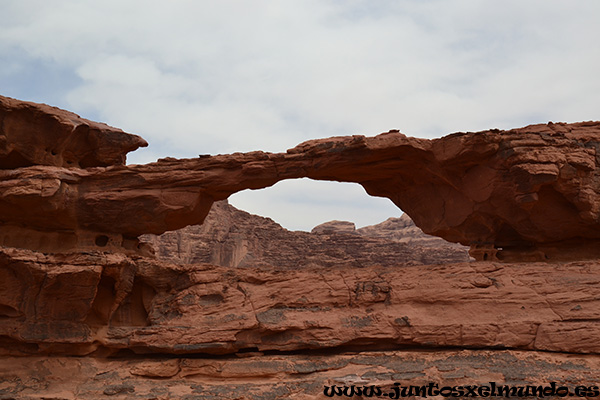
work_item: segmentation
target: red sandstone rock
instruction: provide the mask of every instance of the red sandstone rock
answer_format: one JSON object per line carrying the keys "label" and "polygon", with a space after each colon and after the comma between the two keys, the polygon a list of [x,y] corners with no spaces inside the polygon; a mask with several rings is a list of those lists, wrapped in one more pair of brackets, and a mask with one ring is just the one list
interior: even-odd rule
{"label": "red sandstone rock", "polygon": [[81,118],[76,114],[43,104],[22,101],[0,96],[0,169],[7,169],[38,165],[86,168],[99,166],[124,165],[126,153],[148,145],[146,141],[138,136],[129,134],[105,124],[94,122]]}
{"label": "red sandstone rock", "polygon": [[[553,380],[572,389],[577,385],[596,386],[600,364],[600,265],[597,260],[554,264],[477,262],[426,266],[395,262],[390,258],[413,241],[406,219],[392,219],[376,226],[344,233],[330,223],[324,233],[295,235],[263,220],[253,232],[250,227],[256,218],[230,208],[221,221],[208,213],[213,203],[240,189],[266,187],[281,179],[301,177],[359,182],[372,194],[389,197],[430,233],[473,246],[472,253],[482,258],[579,258],[593,256],[598,237],[598,123],[538,125],[512,131],[456,134],[432,141],[409,138],[394,132],[367,139],[360,136],[309,141],[283,154],[253,153],[164,161],[143,166],[105,165],[122,163],[130,143],[144,144],[134,137],[114,141],[112,134],[91,134],[100,141],[87,147],[69,132],[84,123],[93,131],[105,129],[60,110],[0,98],[2,106],[9,105],[2,132],[9,126],[10,143],[0,144],[0,165],[14,170],[0,170],[0,244],[43,250],[50,254],[1,246],[0,250],[0,398],[37,399],[115,398],[190,399],[324,399],[324,386],[416,384],[469,385],[496,382],[503,385],[543,385]],[[144,257],[96,250],[137,250],[139,233],[159,233],[205,220],[207,225],[189,236],[209,241],[198,245],[201,257],[229,257],[225,267],[208,264],[182,265]],[[56,141],[55,128],[66,134],[64,152],[54,159],[26,140],[14,145],[14,135],[25,138],[44,132]],[[197,257],[199,253],[185,247],[180,231],[174,233],[180,257]],[[322,252],[315,260],[295,252]],[[101,158],[90,158],[89,152],[100,148]],[[416,235],[418,241],[436,246],[429,239]],[[366,254],[355,253],[362,244]],[[84,168],[69,167],[69,160]],[[273,241],[275,233],[286,240]]]}
{"label": "red sandstone rock", "polygon": [[[145,235],[141,237],[142,241],[151,243],[158,259],[179,263],[204,263],[235,268],[269,266],[294,269],[300,266],[342,267],[394,266],[400,263],[421,264],[436,264],[468,261],[467,248],[425,235],[409,219],[405,226],[387,224],[383,234],[377,226],[365,228],[369,235],[359,235],[363,230],[354,230],[354,224],[350,222],[325,223],[312,230],[322,232],[318,234],[298,231],[292,232],[285,229],[270,219],[250,214],[235,208],[223,200],[214,203],[202,225],[196,225],[165,233],[159,236]],[[393,231],[402,236],[403,242],[391,236]],[[332,230],[341,225],[345,230]],[[405,230],[405,235],[400,234],[398,230]]]}
{"label": "red sandstone rock", "polygon": [[414,222],[407,214],[403,214],[401,217],[397,218],[392,217],[378,224],[357,229],[356,232],[361,235],[367,237],[384,238],[393,241],[437,249],[448,248],[458,249],[463,247],[457,244],[450,243],[438,237],[425,234],[421,229],[416,226]]}
{"label": "red sandstone rock", "polygon": [[311,233],[322,234],[342,233],[343,234],[356,234],[356,228],[354,222],[344,221],[340,221],[336,220],[334,221],[329,221],[316,226],[311,230]]}
{"label": "red sandstone rock", "polygon": [[395,131],[369,138],[358,136],[313,140],[280,154],[258,152],[213,156],[182,160],[169,159],[146,165],[77,169],[37,166],[0,172],[0,218],[5,222],[0,234],[0,244],[43,250],[100,247],[113,248],[137,246],[136,237],[145,233],[157,234],[203,222],[213,202],[241,190],[267,187],[280,180],[304,177],[361,183],[370,195],[387,197],[405,211],[425,233],[470,246],[472,255],[480,259],[555,260],[600,257],[600,183],[597,151],[600,141],[600,122],[536,125],[504,132],[496,130],[476,133],[460,133],[433,140],[409,138]]}
{"label": "red sandstone rock", "polygon": [[[567,386],[574,396],[576,386],[598,386],[599,360],[595,357],[583,357],[566,354],[496,350],[448,350],[424,351],[397,350],[393,351],[355,352],[327,354],[281,355],[267,355],[251,358],[160,358],[146,359],[134,358],[102,359],[87,357],[8,357],[0,359],[0,397],[23,399],[72,399],[133,398],[166,400],[177,399],[219,399],[228,400],[271,399],[319,400],[331,398],[323,393],[326,387],[330,395],[332,386],[345,387],[380,386],[386,396],[396,382],[403,386],[437,384],[439,389],[444,386],[486,386],[493,382],[499,386],[549,386],[551,382],[556,382],[556,387]],[[496,398],[524,398],[516,394],[509,397],[501,396]],[[333,396],[340,399],[351,397]]]}
{"label": "red sandstone rock", "polygon": [[115,254],[44,255],[26,250],[5,249],[0,252],[0,347],[3,354],[33,354],[102,355],[124,349],[138,353],[203,354],[225,354],[243,351],[293,351],[352,347],[360,350],[414,346],[425,348],[495,348],[600,354],[600,264],[593,261],[554,265],[550,274],[546,263],[508,264],[483,262],[424,266],[402,265],[364,268],[338,267],[327,268],[298,266],[294,269],[268,267],[235,269],[205,264],[178,265]]}

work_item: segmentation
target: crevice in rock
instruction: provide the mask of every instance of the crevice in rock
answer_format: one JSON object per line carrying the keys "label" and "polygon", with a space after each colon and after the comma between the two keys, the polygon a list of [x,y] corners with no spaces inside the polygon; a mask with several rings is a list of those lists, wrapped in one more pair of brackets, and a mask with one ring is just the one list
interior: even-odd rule
{"label": "crevice in rock", "polygon": [[103,273],[97,288],[96,294],[89,313],[85,322],[91,326],[104,326],[108,324],[110,314],[114,303],[115,293],[115,284],[116,282],[114,278]]}
{"label": "crevice in rock", "polygon": [[141,278],[136,276],[133,281],[132,289],[119,305],[112,315],[109,325],[113,326],[134,327],[139,327],[150,326],[150,322],[148,316],[148,311],[150,310],[153,297],[156,293],[154,289],[143,281]]}
{"label": "crevice in rock", "polygon": [[130,348],[118,349],[112,349],[106,357],[112,359],[213,359],[218,360],[237,359],[246,357],[275,356],[332,356],[346,354],[366,354],[395,351],[418,353],[429,353],[433,354],[441,352],[467,350],[478,351],[518,351],[524,353],[539,354],[555,354],[572,355],[580,357],[588,356],[593,357],[597,353],[582,354],[577,352],[557,351],[528,348],[514,348],[503,346],[435,346],[411,345],[397,345],[383,340],[366,344],[359,341],[338,346],[322,348],[311,348],[295,350],[262,350],[258,347],[250,347],[242,348],[234,353],[220,354],[205,353],[199,352],[195,353],[177,354],[162,352],[143,351],[138,348],[136,352]]}

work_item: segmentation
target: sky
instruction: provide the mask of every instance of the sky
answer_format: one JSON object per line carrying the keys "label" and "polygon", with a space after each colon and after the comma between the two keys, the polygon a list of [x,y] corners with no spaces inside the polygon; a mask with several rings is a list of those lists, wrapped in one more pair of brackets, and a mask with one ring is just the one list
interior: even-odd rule
{"label": "sky", "polygon": [[[594,0],[346,0],[76,0],[0,0],[0,95],[53,105],[145,137],[151,146],[129,154],[128,163],[148,163],[162,157],[190,158],[202,154],[219,154],[260,150],[280,153],[308,139],[359,134],[370,136],[396,129],[411,137],[433,138],[460,131],[515,128],[535,123],[600,120],[600,1]],[[350,220],[363,227],[403,213],[387,199],[371,197],[357,184],[301,180],[281,182],[270,188],[233,194],[229,200],[236,207],[270,218],[291,230],[307,230],[328,220]]]}

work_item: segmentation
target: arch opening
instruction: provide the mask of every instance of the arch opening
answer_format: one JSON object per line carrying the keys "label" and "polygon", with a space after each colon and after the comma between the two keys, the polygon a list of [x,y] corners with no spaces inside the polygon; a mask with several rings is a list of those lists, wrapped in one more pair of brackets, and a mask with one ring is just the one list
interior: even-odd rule
{"label": "arch opening", "polygon": [[354,183],[314,180],[307,178],[298,179],[281,181],[268,188],[253,190],[245,190],[234,194],[229,197],[229,203],[235,207],[250,213],[270,218],[288,230],[297,231],[309,231],[316,226],[333,220],[353,222],[357,228],[380,223],[391,217],[399,217],[404,213],[390,199],[370,196],[361,185]]}

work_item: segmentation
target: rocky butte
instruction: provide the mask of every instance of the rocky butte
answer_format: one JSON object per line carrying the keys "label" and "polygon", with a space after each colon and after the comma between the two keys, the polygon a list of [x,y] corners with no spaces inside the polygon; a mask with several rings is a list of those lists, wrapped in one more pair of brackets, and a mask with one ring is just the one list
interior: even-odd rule
{"label": "rocky butte", "polygon": [[[52,107],[0,96],[0,398],[39,399],[118,398],[165,399],[324,399],[324,388],[378,385],[388,392],[395,382],[407,385],[528,385],[598,386],[600,373],[600,279],[599,122],[541,124],[508,131],[457,133],[434,140],[410,138],[394,130],[374,137],[352,136],[307,141],[284,153],[251,152],[178,160],[169,158],[145,165],[125,165],[125,153],[147,144],[142,138]],[[236,191],[267,187],[279,181],[301,177],[359,183],[372,195],[387,197],[407,213],[424,232],[470,248],[471,261],[460,247],[423,236],[418,242],[405,236],[412,227],[408,217],[357,230],[347,223],[335,222],[316,227],[313,233],[295,233],[232,208],[223,200]]]}

